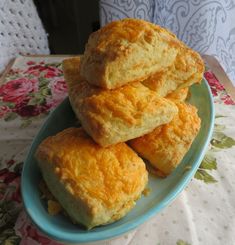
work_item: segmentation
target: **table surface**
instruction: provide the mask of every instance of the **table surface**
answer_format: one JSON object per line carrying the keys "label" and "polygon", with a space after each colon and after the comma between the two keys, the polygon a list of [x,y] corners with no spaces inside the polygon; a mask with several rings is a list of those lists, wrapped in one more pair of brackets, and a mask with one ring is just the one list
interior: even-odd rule
{"label": "table surface", "polygon": [[[204,74],[213,92],[216,115],[214,133],[209,148],[199,169],[190,183],[174,202],[153,218],[132,232],[111,241],[100,242],[96,244],[109,244],[113,245],[172,244],[182,245],[195,244],[235,244],[235,141],[235,103],[225,90],[223,83],[217,79],[208,67]],[[22,166],[30,144],[49,113],[54,108],[67,96],[67,89],[61,68],[61,61],[65,58],[62,56],[51,56],[47,57],[18,57],[0,80],[0,243],[11,244],[60,244],[49,239],[34,227],[23,208],[20,191],[20,182]]]}

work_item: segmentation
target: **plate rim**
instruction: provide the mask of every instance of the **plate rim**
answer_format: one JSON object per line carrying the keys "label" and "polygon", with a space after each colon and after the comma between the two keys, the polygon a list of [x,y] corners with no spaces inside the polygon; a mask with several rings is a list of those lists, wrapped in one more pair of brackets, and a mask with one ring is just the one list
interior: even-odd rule
{"label": "plate rim", "polygon": [[[45,227],[41,226],[36,222],[31,210],[27,207],[26,200],[27,198],[24,192],[25,178],[26,165],[24,163],[21,177],[21,189],[22,201],[24,209],[30,218],[33,224],[41,231],[46,235],[59,242],[80,243],[94,242],[97,241],[106,240],[117,237],[123,234],[127,233],[136,228],[150,219],[154,216],[173,201],[183,190],[188,184],[192,178],[199,166],[207,150],[213,132],[215,116],[215,111],[214,107],[213,98],[210,87],[207,81],[204,76],[201,82],[204,82],[209,96],[210,120],[210,124],[206,140],[198,158],[194,162],[190,171],[188,174],[183,176],[173,189],[172,187],[168,194],[154,207],[153,207],[139,217],[134,218],[126,223],[122,224],[117,227],[113,227],[110,229],[94,232],[96,233],[77,233],[73,235],[67,233],[62,235],[60,232],[54,232],[53,234]],[[33,140],[27,153],[27,156],[24,162],[25,163],[29,162],[32,156],[32,148],[36,143],[38,136],[44,131],[47,126],[50,119],[53,115],[58,107],[50,113],[50,115],[43,124]],[[61,103],[66,103],[67,98]]]}

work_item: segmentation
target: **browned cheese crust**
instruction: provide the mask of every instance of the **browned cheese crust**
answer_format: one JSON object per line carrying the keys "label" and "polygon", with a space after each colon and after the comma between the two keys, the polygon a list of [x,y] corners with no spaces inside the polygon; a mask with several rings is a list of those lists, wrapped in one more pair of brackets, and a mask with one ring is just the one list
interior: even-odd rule
{"label": "browned cheese crust", "polygon": [[150,132],[155,128],[160,125],[170,122],[178,110],[174,103],[164,98],[159,97],[157,94],[138,82],[135,82],[114,90],[105,90],[91,85],[78,76],[77,80],[69,79],[74,77],[74,71],[69,70],[67,67],[68,61],[63,63],[63,67],[66,81],[68,85],[69,98],[73,109],[83,127],[94,140],[102,146],[106,146],[127,141],[127,140],[141,136]]}
{"label": "browned cheese crust", "polygon": [[155,73],[150,76],[145,80],[142,83],[154,91],[159,95],[164,97],[168,95],[168,94],[186,87],[188,87],[195,83],[200,83],[203,77],[205,66],[204,68],[204,63],[200,55],[195,51],[187,47],[181,42],[179,46],[179,51],[173,64],[169,67],[164,70]]}
{"label": "browned cheese crust", "polygon": [[163,175],[165,176],[169,175],[172,171],[181,161],[189,149],[199,130],[201,121],[197,114],[197,109],[193,106],[189,104],[182,102],[175,102],[178,108],[179,112],[173,119],[170,123],[156,128],[153,132],[138,138],[129,141],[129,145],[142,157],[148,160],[153,167],[159,171],[159,175]]}
{"label": "browned cheese crust", "polygon": [[82,128],[68,128],[54,136],[50,136],[41,143],[36,152],[36,158],[48,188],[73,220],[84,225],[89,229],[95,226],[113,222],[121,218],[135,205],[135,201],[140,197],[147,183],[148,175],[143,160],[130,148],[124,143],[120,143],[106,148],[102,148],[91,139]]}
{"label": "browned cheese crust", "polygon": [[141,81],[145,79],[154,73],[162,71],[173,64],[182,44],[176,37],[176,36],[167,30],[144,20],[136,19],[122,19],[124,20],[115,21],[108,24],[99,30],[90,35],[84,54],[81,60],[81,75],[91,84],[108,89],[114,89],[130,82]]}
{"label": "browned cheese crust", "polygon": [[181,101],[185,101],[187,99],[189,92],[189,88],[187,87],[180,89],[173,92],[167,95],[166,98],[172,100]]}

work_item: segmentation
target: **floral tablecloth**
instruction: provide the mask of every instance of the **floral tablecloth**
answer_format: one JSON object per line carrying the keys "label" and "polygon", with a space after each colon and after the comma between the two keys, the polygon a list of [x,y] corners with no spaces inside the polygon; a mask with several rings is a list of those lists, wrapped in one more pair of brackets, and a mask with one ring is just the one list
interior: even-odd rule
{"label": "floral tablecloth", "polygon": [[[132,232],[110,241],[103,241],[96,244],[125,245],[164,245],[215,244],[235,245],[235,129],[235,103],[226,92],[222,84],[217,80],[209,68],[204,74],[210,85],[214,98],[216,114],[214,133],[208,151],[197,172],[188,186],[178,197],[174,202],[153,218]],[[54,108],[65,98],[67,89],[61,68],[61,61],[65,57],[18,57],[5,77],[0,81],[0,244],[18,244],[29,245],[48,244],[52,245],[60,244],[46,237],[32,225],[23,208],[20,191],[20,180],[23,163],[31,142],[49,113]]]}

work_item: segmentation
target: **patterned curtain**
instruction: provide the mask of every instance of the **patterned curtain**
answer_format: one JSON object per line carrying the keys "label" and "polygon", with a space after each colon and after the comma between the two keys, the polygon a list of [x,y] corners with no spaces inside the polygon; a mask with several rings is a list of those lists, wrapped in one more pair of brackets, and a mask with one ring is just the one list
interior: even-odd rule
{"label": "patterned curtain", "polygon": [[144,19],[170,29],[174,33],[189,46],[202,54],[207,54],[215,56],[219,61],[235,85],[235,0],[149,0],[100,0],[100,20],[102,26],[111,21],[128,17]]}

